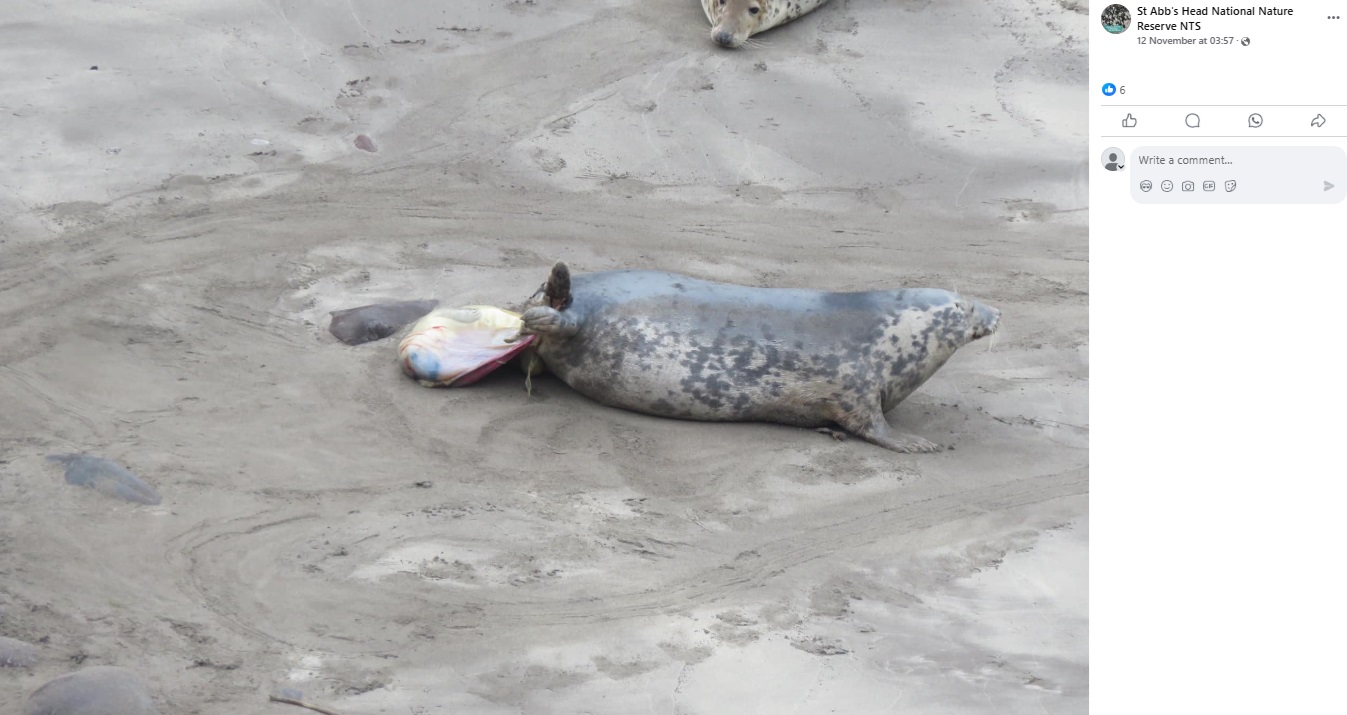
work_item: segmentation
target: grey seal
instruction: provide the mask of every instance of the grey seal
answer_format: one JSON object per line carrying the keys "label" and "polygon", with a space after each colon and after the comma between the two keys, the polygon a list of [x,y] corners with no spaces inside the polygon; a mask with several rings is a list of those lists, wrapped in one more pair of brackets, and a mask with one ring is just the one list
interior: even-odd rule
{"label": "grey seal", "polygon": [[47,460],[64,465],[66,482],[73,485],[85,487],[128,501],[149,505],[158,505],[163,500],[156,490],[135,474],[116,462],[105,458],[84,454],[73,453],[69,454],[52,454],[47,456]]}
{"label": "grey seal", "polygon": [[31,694],[23,710],[23,715],[159,715],[144,683],[138,675],[124,668],[108,666],[94,666],[58,677],[46,683]]}
{"label": "grey seal", "polygon": [[744,44],[751,36],[791,21],[825,4],[829,0],[702,0],[703,11],[711,25],[711,37],[719,45],[729,48],[735,48]]}
{"label": "grey seal", "polygon": [[827,429],[831,424],[882,447],[901,452],[936,452],[940,447],[924,438],[892,432],[885,415],[922,385],[963,345],[994,333],[999,328],[1000,311],[950,291],[924,288],[885,291],[849,292],[749,287],[708,281],[668,272],[627,270],[572,274],[560,261],[542,287],[524,305],[522,335],[537,334],[534,350],[547,369],[576,391],[602,404],[657,416],[721,422],[768,422]]}

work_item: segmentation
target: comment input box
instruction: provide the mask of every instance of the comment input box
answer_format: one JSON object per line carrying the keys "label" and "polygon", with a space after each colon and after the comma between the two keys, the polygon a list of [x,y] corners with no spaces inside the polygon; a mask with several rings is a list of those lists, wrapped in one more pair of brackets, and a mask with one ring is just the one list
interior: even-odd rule
{"label": "comment input box", "polygon": [[1321,146],[1252,147],[1226,146],[1143,146],[1134,150],[1125,162],[1131,194],[1140,203],[1169,204],[1335,204],[1347,197],[1347,155],[1341,147]]}

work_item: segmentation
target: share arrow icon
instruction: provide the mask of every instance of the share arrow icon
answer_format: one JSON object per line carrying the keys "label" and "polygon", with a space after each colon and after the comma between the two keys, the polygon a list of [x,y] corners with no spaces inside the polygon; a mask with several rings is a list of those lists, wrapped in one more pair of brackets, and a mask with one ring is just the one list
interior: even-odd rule
{"label": "share arrow icon", "polygon": [[1318,114],[1311,120],[1310,125],[1313,127],[1322,127],[1327,123],[1325,118],[1322,114]]}

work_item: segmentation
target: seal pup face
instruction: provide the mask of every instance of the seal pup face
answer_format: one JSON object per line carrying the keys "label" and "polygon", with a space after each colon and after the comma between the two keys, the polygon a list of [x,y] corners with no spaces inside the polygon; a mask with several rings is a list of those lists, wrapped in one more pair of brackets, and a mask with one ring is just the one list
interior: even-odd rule
{"label": "seal pup face", "polygon": [[705,0],[710,4],[713,26],[711,30],[712,39],[719,45],[729,48],[738,48],[757,30],[770,11],[769,0]]}

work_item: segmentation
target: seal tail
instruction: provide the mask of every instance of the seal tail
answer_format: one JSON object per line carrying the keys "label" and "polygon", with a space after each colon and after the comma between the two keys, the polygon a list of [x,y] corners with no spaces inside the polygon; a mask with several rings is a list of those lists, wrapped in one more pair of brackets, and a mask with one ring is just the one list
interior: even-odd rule
{"label": "seal tail", "polygon": [[544,295],[547,305],[557,310],[565,310],[571,303],[573,299],[571,288],[571,280],[569,268],[563,261],[559,261],[554,265],[544,288]]}

